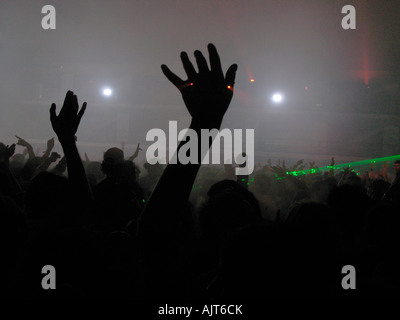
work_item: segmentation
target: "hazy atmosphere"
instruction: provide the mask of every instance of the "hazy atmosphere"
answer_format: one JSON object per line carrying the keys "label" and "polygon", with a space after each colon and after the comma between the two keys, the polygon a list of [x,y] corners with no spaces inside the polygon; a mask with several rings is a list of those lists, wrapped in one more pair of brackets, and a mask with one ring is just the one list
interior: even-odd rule
{"label": "hazy atmosphere", "polygon": [[219,318],[234,315],[235,319],[269,319],[271,300],[316,299],[349,300],[400,299],[400,247],[400,0],[304,0],[129,0],[58,0],[0,0],[0,253],[0,299],[26,300],[89,299],[129,299],[134,319]]}
{"label": "hazy atmosphere", "polygon": [[[176,90],[162,74],[160,67],[164,63],[184,79],[179,53],[186,50],[191,58],[196,48],[206,53],[207,43],[214,43],[219,51],[225,70],[232,63],[238,63],[234,100],[223,122],[223,128],[254,128],[256,161],[265,161],[268,157],[295,160],[307,157],[325,163],[330,155],[344,160],[363,159],[398,154],[399,132],[398,124],[400,67],[399,62],[400,1],[242,1],[191,1],[121,1],[64,1],[8,0],[0,2],[1,98],[0,141],[12,143],[17,135],[30,140],[37,149],[45,149],[45,141],[54,135],[48,120],[48,109],[53,101],[60,107],[67,90],[73,90],[82,102],[87,101],[88,107],[77,135],[79,143],[92,158],[100,158],[105,147],[125,145],[132,153],[137,142],[146,148],[146,132],[152,128],[168,128],[168,120],[177,120],[180,129],[189,126],[189,116]],[[356,10],[356,30],[342,29],[342,6],[352,4]],[[42,29],[42,6],[50,4],[56,9],[56,30]],[[275,91],[281,93],[284,99],[278,106],[270,101]],[[109,97],[102,94],[105,87],[113,91]],[[382,147],[388,139],[393,146]],[[392,114],[388,119],[380,116]]]}

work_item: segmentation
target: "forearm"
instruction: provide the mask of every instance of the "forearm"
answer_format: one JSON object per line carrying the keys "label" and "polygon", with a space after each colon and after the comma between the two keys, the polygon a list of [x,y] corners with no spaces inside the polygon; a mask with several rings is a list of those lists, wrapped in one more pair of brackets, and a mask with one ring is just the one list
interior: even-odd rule
{"label": "forearm", "polygon": [[45,153],[43,154],[42,158],[48,158],[50,155],[52,149],[46,149]]}
{"label": "forearm", "polygon": [[[149,199],[143,211],[139,227],[146,228],[146,225],[164,227],[180,218],[180,209],[185,206],[188,200],[195,180],[203,159],[204,155],[201,154],[201,142],[199,139],[197,152],[198,156],[197,163],[182,164],[177,156],[177,164],[168,164]],[[189,128],[195,131],[198,137],[201,137],[201,129],[219,129],[222,121],[213,121],[213,123],[193,120]],[[177,154],[179,154],[179,150],[188,142],[183,141],[178,145]],[[211,140],[208,146],[211,147]]]}
{"label": "forearm", "polygon": [[68,178],[72,188],[73,188],[82,200],[91,200],[91,193],[82,161],[79,154],[74,137],[68,141],[61,142],[67,164]]}
{"label": "forearm", "polygon": [[127,161],[132,161],[139,155],[135,154],[133,155],[127,159],[129,160]]}
{"label": "forearm", "polygon": [[30,144],[29,146],[26,146],[26,148],[28,152],[29,159],[31,159],[35,158],[35,154],[34,153],[33,148]]}
{"label": "forearm", "polygon": [[37,167],[34,175],[36,175],[43,171],[46,171],[49,167],[51,165],[52,161],[50,158],[43,156],[42,159],[42,163]]}
{"label": "forearm", "polygon": [[[197,49],[194,53],[197,64],[198,70],[195,69],[186,52],[181,52],[180,57],[187,76],[187,80],[183,80],[175,74],[165,65],[161,66],[162,71],[168,79],[180,92],[186,107],[193,120],[190,127],[200,139],[202,129],[219,129],[224,115],[228,108],[233,95],[233,89],[237,65],[233,64],[228,69],[225,76],[222,70],[219,55],[214,45],[208,44],[210,63],[209,68],[207,62],[202,53]],[[197,139],[197,159],[191,154],[185,165],[180,160],[181,156],[180,152],[193,152],[192,145],[186,146],[186,139],[177,147],[177,164],[168,164],[144,209],[139,224],[139,234],[141,238],[149,241],[151,247],[160,249],[163,245],[161,241],[168,238],[161,234],[174,232],[185,211],[185,207],[198,171],[201,165],[203,156],[202,152],[209,149],[211,140],[202,142]],[[189,132],[188,139],[193,132]],[[189,163],[195,159],[195,163]]]}
{"label": "forearm", "polygon": [[137,148],[134,154],[130,157],[129,158],[129,159],[127,160],[132,161],[138,157],[140,149],[141,151],[142,149],[140,147],[140,143],[139,145],[138,143]]}

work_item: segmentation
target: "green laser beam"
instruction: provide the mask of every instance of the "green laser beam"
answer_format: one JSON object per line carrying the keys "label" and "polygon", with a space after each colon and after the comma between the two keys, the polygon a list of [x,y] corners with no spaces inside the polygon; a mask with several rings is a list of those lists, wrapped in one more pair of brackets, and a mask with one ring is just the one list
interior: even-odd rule
{"label": "green laser beam", "polygon": [[397,155],[393,156],[385,157],[370,159],[340,164],[332,166],[328,166],[320,168],[297,171],[286,172],[286,174],[291,175],[297,176],[304,175],[310,173],[315,173],[320,171],[335,170],[336,170],[358,166],[366,165],[367,164],[384,162],[393,161],[400,159],[400,155]]}

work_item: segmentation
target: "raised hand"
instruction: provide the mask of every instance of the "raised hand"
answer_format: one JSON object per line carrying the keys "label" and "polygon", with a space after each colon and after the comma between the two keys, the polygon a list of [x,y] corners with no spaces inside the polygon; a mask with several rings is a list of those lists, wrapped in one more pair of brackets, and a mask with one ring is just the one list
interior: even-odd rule
{"label": "raised hand", "polygon": [[135,153],[129,158],[130,161],[134,161],[133,160],[138,157],[139,151],[143,150],[140,148],[140,143],[138,143]]}
{"label": "raised hand", "polygon": [[66,159],[64,155],[59,162],[57,164],[53,170],[53,172],[60,174],[63,174],[65,171],[67,166],[66,161]]}
{"label": "raised hand", "polygon": [[36,168],[35,175],[36,175],[41,172],[47,170],[51,164],[61,157],[57,152],[52,152],[50,156],[46,156],[48,155],[42,157],[42,161],[40,165]]}
{"label": "raised hand", "polygon": [[44,153],[43,157],[45,158],[49,157],[49,156],[51,152],[54,147],[55,142],[55,138],[54,137],[50,139],[47,142],[47,148],[45,152]]}
{"label": "raised hand", "polygon": [[56,105],[53,103],[50,110],[50,118],[53,129],[57,135],[60,143],[69,142],[75,142],[75,133],[76,133],[81,119],[85,111],[86,107],[86,102],[84,102],[82,107],[78,113],[79,107],[77,96],[71,91],[68,91],[65,98],[63,106],[58,116],[56,114]]}
{"label": "raised hand", "polygon": [[35,158],[35,156],[32,145],[30,144],[25,140],[20,137],[19,137],[15,135],[16,138],[18,139],[17,144],[18,145],[23,146],[21,147],[26,147],[26,150],[25,148],[24,152],[26,151],[28,154],[29,158],[31,159]]}
{"label": "raised hand", "polygon": [[27,141],[22,138],[15,135],[15,136],[18,140],[16,144],[24,147],[29,147],[31,146]]}
{"label": "raised hand", "polygon": [[79,106],[77,97],[72,91],[68,91],[65,98],[63,106],[58,116],[56,114],[56,106],[53,102],[50,109],[50,118],[53,129],[57,135],[63,149],[68,171],[68,179],[72,189],[77,212],[84,213],[86,209],[85,206],[89,204],[91,197],[91,191],[88,183],[83,165],[76,144],[76,133],[81,119],[86,109],[86,102],[84,102],[82,107],[79,111]]}
{"label": "raised hand", "polygon": [[181,52],[181,58],[183,66],[188,78],[185,82],[176,75],[165,65],[161,66],[164,75],[178,88],[181,93],[186,106],[193,120],[199,122],[204,125],[220,126],[224,115],[227,110],[233,95],[233,91],[235,76],[237,68],[236,64],[231,65],[225,75],[223,73],[219,56],[214,44],[209,44],[208,47],[210,63],[210,69],[206,60],[201,52],[197,50],[194,53],[198,68],[197,73],[190,60],[186,52]]}
{"label": "raised hand", "polygon": [[[175,230],[179,230],[184,215],[187,211],[186,206],[198,171],[201,165],[201,158],[199,162],[183,164],[179,161],[175,164],[169,162],[146,204],[138,223],[138,237],[143,245],[142,250],[150,268],[154,268],[154,274],[163,273],[162,264],[170,258],[168,248],[175,248],[177,254],[185,244],[177,243]],[[185,104],[192,118],[190,128],[199,135],[202,129],[219,129],[221,125],[224,115],[228,108],[233,95],[233,89],[237,65],[230,66],[224,77],[221,64],[216,48],[210,43],[208,47],[210,64],[208,64],[201,52],[196,50],[194,54],[197,62],[198,71],[196,71],[185,52],[181,52],[181,58],[188,80],[183,80],[176,75],[165,65],[161,66],[163,73],[178,89],[181,93]],[[181,151],[186,141],[182,141],[178,146],[177,154]],[[150,290],[157,292],[157,286]],[[201,142],[197,145],[200,149]],[[197,151],[200,156],[201,150]]]}
{"label": "raised hand", "polygon": [[49,158],[49,160],[52,162],[54,162],[58,159],[62,157],[56,152],[52,152]]}

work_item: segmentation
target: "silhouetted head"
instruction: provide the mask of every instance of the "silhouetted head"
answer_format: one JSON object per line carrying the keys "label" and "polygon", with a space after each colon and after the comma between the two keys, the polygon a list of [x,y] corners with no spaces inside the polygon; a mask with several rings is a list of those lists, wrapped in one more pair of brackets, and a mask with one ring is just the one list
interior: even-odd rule
{"label": "silhouetted head", "polygon": [[255,222],[259,222],[262,220],[260,207],[258,202],[252,193],[246,189],[242,187],[236,182],[232,180],[223,180],[213,185],[207,194],[209,198],[200,211],[199,220],[201,230],[204,237],[209,241],[220,244],[229,233],[237,229]]}
{"label": "silhouetted head", "polygon": [[96,161],[92,161],[88,163],[85,169],[87,176],[91,185],[92,186],[93,186],[98,183],[98,182],[104,178],[104,174],[102,170],[102,165],[100,162]]}
{"label": "silhouetted head", "polygon": [[135,165],[132,161],[126,160],[122,162],[115,165],[115,174],[119,181],[126,181],[132,183],[134,183],[137,179],[138,175],[138,171]]}
{"label": "silhouetted head", "polygon": [[102,165],[101,166],[104,173],[108,176],[113,175],[114,173],[114,169],[115,165],[122,163],[124,160],[124,154],[122,150],[118,148],[110,148],[104,153]]}
{"label": "silhouetted head", "polygon": [[26,160],[24,155],[22,154],[16,154],[11,158],[10,167],[11,168],[22,168],[25,163]]}

